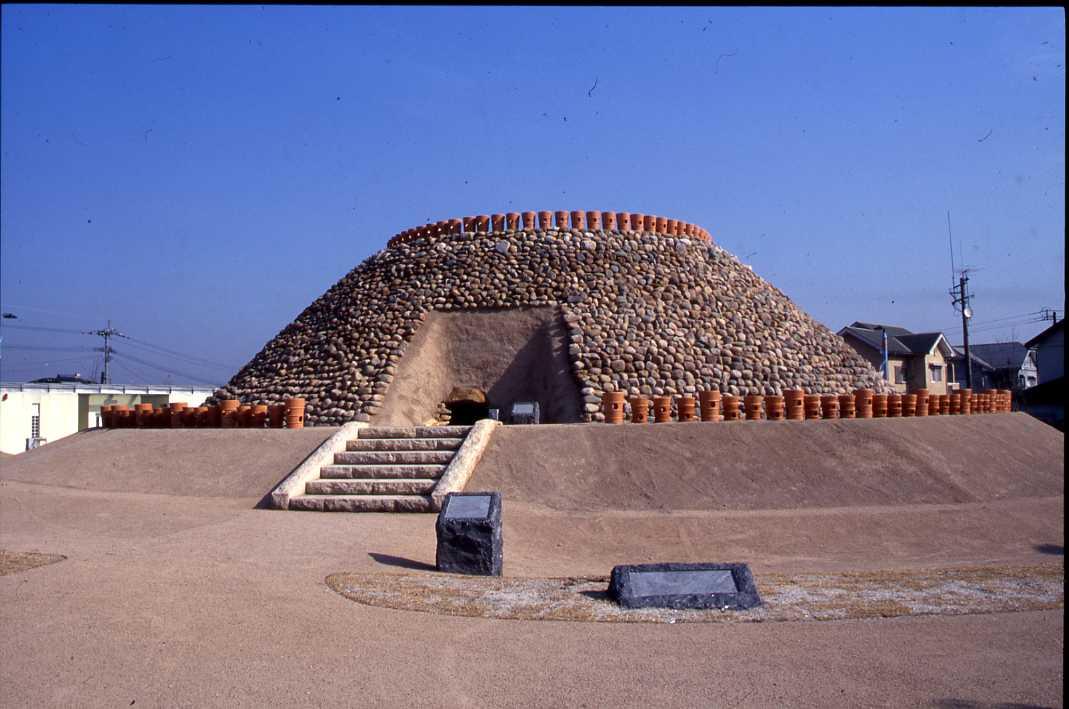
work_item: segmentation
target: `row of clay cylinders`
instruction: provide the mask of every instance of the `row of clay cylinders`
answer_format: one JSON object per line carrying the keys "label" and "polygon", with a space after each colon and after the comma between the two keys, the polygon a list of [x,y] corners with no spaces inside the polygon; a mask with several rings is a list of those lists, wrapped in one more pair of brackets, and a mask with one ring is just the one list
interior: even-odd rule
{"label": "row of clay cylinders", "polygon": [[305,399],[301,398],[291,398],[280,404],[267,404],[244,405],[238,400],[222,400],[219,405],[222,428],[304,428]]}
{"label": "row of clay cylinders", "polygon": [[466,233],[512,232],[521,230],[530,231],[537,229],[544,231],[574,229],[594,231],[649,232],[671,236],[688,237],[711,242],[711,237],[707,231],[699,226],[682,221],[663,217],[627,212],[562,210],[554,212],[546,211],[469,216],[461,219],[444,220],[401,232],[389,240],[388,245],[402,244],[420,238]]}
{"label": "row of clay cylinders", "polygon": [[102,426],[106,428],[232,428],[240,427],[261,428],[267,427],[278,428],[303,428],[305,403],[303,398],[286,399],[285,404],[269,405],[263,404],[243,405],[237,400],[224,400],[218,405],[190,407],[185,402],[173,402],[164,407],[154,407],[151,403],[136,404],[133,410],[124,405],[101,405]]}

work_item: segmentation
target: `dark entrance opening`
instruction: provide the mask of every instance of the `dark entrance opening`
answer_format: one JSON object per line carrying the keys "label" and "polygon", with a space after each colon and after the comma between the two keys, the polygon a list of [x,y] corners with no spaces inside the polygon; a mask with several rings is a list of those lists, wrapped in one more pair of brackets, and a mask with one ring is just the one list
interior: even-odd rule
{"label": "dark entrance opening", "polygon": [[381,425],[423,425],[437,421],[440,407],[454,387],[475,387],[485,391],[487,409],[498,409],[503,420],[516,401],[536,401],[539,405],[542,423],[564,423],[581,421],[582,407],[578,384],[572,372],[567,352],[568,340],[558,307],[541,307],[500,310],[472,310],[429,313],[427,319],[413,337],[383,403],[382,412],[375,417],[375,423]]}

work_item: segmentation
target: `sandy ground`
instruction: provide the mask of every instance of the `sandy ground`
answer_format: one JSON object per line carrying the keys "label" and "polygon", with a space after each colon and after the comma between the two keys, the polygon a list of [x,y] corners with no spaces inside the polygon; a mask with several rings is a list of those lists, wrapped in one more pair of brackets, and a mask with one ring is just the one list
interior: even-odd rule
{"label": "sandy ground", "polygon": [[[9,706],[250,706],[254,705],[585,706],[987,706],[1006,704],[1062,706],[1063,612],[1054,610],[816,622],[635,624],[526,621],[455,617],[366,606],[331,591],[324,579],[337,572],[425,574],[434,557],[433,515],[283,513],[253,508],[263,491],[217,496],[193,474],[186,480],[200,495],[93,490],[107,478],[78,480],[85,456],[73,445],[61,456],[56,442],[50,467],[61,485],[13,480],[5,460],[0,482],[0,550],[62,554],[67,560],[0,577],[0,692]],[[613,564],[649,561],[749,561],[760,583],[760,575],[1013,564],[1063,565],[1064,504],[1060,485],[1024,467],[1000,488],[993,473],[978,474],[986,482],[962,485],[966,499],[758,510],[719,508],[664,512],[653,509],[578,510],[550,499],[522,498],[522,480],[504,505],[507,577],[605,576]],[[198,441],[201,455],[221,454],[231,443]],[[1011,433],[992,428],[992,438]]]}

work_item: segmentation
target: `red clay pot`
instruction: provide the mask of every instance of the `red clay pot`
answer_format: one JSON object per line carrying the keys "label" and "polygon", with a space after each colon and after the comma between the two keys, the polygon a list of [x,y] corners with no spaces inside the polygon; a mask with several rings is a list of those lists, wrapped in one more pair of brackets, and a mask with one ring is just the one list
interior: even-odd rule
{"label": "red clay pot", "polygon": [[765,407],[767,420],[774,421],[783,421],[786,417],[786,404],[784,395],[767,395],[765,398]]}
{"label": "red clay pot", "polygon": [[808,394],[804,396],[804,411],[806,420],[816,420],[821,418],[821,399],[820,395]]}
{"label": "red clay pot", "polygon": [[646,232],[656,232],[656,217],[649,215],[643,215],[643,230]]}
{"label": "red clay pot", "polygon": [[647,423],[649,418],[650,401],[644,396],[635,396],[630,399],[631,409],[631,423]]}
{"label": "red clay pot", "polygon": [[631,222],[631,215],[626,212],[620,212],[616,214],[616,221],[617,229],[622,232],[627,232],[632,231]]}
{"label": "red clay pot", "polygon": [[489,232],[490,226],[490,216],[486,215],[477,215],[475,222],[475,231],[484,233]]}
{"label": "red clay pot", "polygon": [[526,211],[522,213],[522,219],[523,229],[527,231],[534,230],[536,223],[536,212],[532,211]]}
{"label": "red clay pot", "polygon": [[464,233],[473,233],[475,230],[475,225],[477,220],[477,216],[466,216],[462,218],[462,227]]}
{"label": "red clay pot", "polygon": [[786,419],[792,421],[800,421],[804,420],[804,391],[800,389],[788,389],[783,391],[783,397],[784,402]]}
{"label": "red clay pot", "polygon": [[586,229],[593,231],[597,231],[601,229],[601,212],[597,211],[586,211]]}
{"label": "red clay pot", "polygon": [[861,388],[855,390],[854,394],[855,398],[855,414],[857,418],[873,418],[873,400],[874,392],[870,389]]}
{"label": "red clay pot", "polygon": [[699,392],[700,416],[702,422],[717,422],[721,420],[720,406],[721,398],[721,393],[716,390],[704,390]]}
{"label": "red clay pot", "polygon": [[822,415],[824,419],[835,419],[839,418],[839,398],[835,395],[825,395],[821,397],[821,405]]}
{"label": "red clay pot", "polygon": [[697,420],[696,409],[696,402],[694,397],[689,395],[682,395],[677,398],[677,418],[679,422],[693,422]]}
{"label": "red clay pot", "polygon": [[539,228],[543,231],[548,231],[553,229],[553,213],[549,211],[538,211]]}
{"label": "red clay pot", "polygon": [[519,230],[520,219],[521,215],[518,213],[512,212],[505,215],[507,231],[513,232]]}
{"label": "red clay pot", "polygon": [[584,229],[584,216],[583,211],[575,210],[570,212],[571,222],[571,228],[580,230]]}
{"label": "red clay pot", "polygon": [[505,214],[493,214],[491,217],[492,230],[495,232],[501,232],[505,230]]}
{"label": "red clay pot", "polygon": [[667,233],[667,224],[668,220],[664,217],[657,216],[655,217],[654,228],[655,232],[663,235]]}
{"label": "red clay pot", "polygon": [[873,396],[873,418],[882,418],[887,416],[888,410],[888,394],[884,393],[880,393]]}
{"label": "red clay pot", "polygon": [[741,419],[740,410],[740,402],[738,397],[728,394],[722,396],[723,416],[724,421],[737,421]]}
{"label": "red clay pot", "polygon": [[612,212],[602,212],[601,216],[602,222],[602,228],[606,231],[614,231],[617,229],[616,220],[616,214]]}
{"label": "red clay pot", "polygon": [[839,415],[841,419],[853,419],[856,417],[855,402],[854,394],[841,394],[838,396],[839,402]]}
{"label": "red clay pot", "polygon": [[557,230],[566,230],[569,228],[568,217],[568,212],[562,210],[554,212]]}
{"label": "red clay pot", "polygon": [[654,423],[672,422],[671,411],[671,404],[672,400],[670,396],[655,396],[653,399]]}
{"label": "red clay pot", "polygon": [[611,392],[604,392],[602,396],[602,409],[605,416],[606,423],[616,424],[620,424],[624,423],[625,417],[625,392],[613,391]]}
{"label": "red clay pot", "polygon": [[744,399],[746,419],[747,421],[756,420],[761,420],[763,413],[763,396],[756,394],[747,394]]}
{"label": "red clay pot", "polygon": [[901,394],[895,393],[888,394],[888,417],[901,417],[903,408],[903,398]]}

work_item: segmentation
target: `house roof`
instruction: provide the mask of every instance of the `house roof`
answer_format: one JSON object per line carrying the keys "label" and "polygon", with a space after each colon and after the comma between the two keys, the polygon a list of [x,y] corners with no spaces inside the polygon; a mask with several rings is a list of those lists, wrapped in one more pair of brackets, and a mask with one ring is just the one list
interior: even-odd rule
{"label": "house roof", "polygon": [[927,355],[938,343],[946,356],[953,356],[953,350],[941,332],[912,333],[904,328],[856,321],[852,325],[845,327],[838,333],[842,336],[848,334],[875,350],[883,352],[883,343],[882,330],[888,334],[887,343],[888,355],[893,356]]}
{"label": "house roof", "polygon": [[1041,340],[1045,339],[1064,327],[1065,320],[1064,319],[1053,324],[1023,344],[1027,347],[1033,347]]}
{"label": "house roof", "polygon": [[1028,348],[1024,344],[1017,342],[1003,342],[999,343],[970,345],[970,354],[974,354],[980,357],[996,369],[1012,368],[1016,370],[1020,368],[1028,352]]}
{"label": "house roof", "polygon": [[[973,346],[970,346],[970,359],[975,363],[986,369],[994,370],[996,368],[976,354],[973,350]],[[953,359],[958,360],[964,360],[964,351],[962,347],[956,346],[953,348],[954,354]]]}

